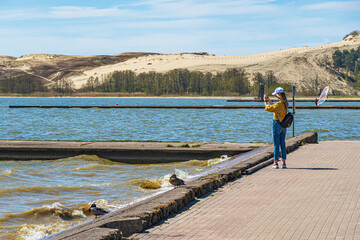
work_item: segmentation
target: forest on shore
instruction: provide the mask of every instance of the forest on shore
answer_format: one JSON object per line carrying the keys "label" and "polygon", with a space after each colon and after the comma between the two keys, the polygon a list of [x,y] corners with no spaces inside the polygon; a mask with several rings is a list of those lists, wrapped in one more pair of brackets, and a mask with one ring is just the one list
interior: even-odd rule
{"label": "forest on shore", "polygon": [[168,95],[177,96],[224,96],[257,95],[260,83],[265,86],[265,91],[281,86],[287,91],[291,91],[292,85],[284,83],[279,83],[273,72],[269,71],[264,74],[260,72],[253,74],[254,85],[250,85],[250,75],[243,68],[230,68],[224,72],[215,74],[196,71],[190,71],[186,69],[177,69],[164,73],[152,72],[136,74],[135,72],[129,70],[125,71],[116,71],[110,74],[94,78],[90,77],[84,85],[79,89],[74,90],[74,83],[65,78],[58,80],[50,86],[45,86],[36,77],[20,76],[2,81],[0,85],[0,93],[11,93],[28,94],[46,92],[51,92],[57,95],[70,95],[76,93],[121,93],[124,95],[133,95],[133,94],[149,96],[164,96]]}

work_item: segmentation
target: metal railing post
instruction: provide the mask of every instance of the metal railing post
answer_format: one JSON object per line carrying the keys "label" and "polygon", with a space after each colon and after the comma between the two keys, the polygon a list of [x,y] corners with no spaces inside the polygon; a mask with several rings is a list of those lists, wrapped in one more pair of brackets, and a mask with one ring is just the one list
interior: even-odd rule
{"label": "metal railing post", "polygon": [[294,85],[292,88],[292,93],[293,109],[293,113],[294,117],[293,124],[293,138],[295,135],[295,96],[296,88]]}

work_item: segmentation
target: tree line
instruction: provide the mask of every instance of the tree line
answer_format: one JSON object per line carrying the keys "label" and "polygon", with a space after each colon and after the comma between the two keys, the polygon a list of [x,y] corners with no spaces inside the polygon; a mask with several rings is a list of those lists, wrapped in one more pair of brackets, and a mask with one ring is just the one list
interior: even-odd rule
{"label": "tree line", "polygon": [[87,92],[121,92],[132,93],[141,92],[150,95],[158,96],[163,95],[188,95],[211,96],[236,95],[257,94],[260,83],[265,85],[265,90],[272,88],[277,84],[277,80],[273,72],[269,71],[264,74],[257,72],[252,75],[255,82],[251,87],[250,80],[251,76],[242,68],[230,68],[225,71],[220,73],[205,73],[198,71],[190,71],[186,69],[177,69],[164,73],[152,72],[136,74],[135,72],[129,70],[123,71],[117,71],[105,76],[97,77],[90,77],[80,91]]}
{"label": "tree line", "polygon": [[21,75],[11,78],[7,78],[3,79],[0,83],[0,92],[3,93],[11,93],[30,94],[36,92],[43,92],[48,91],[47,87],[44,86],[41,80],[40,80],[35,77],[27,75]]}
{"label": "tree line", "polygon": [[342,75],[346,82],[352,84],[359,89],[360,85],[360,68],[359,64],[360,54],[360,45],[357,49],[353,49],[349,50],[346,49],[342,51],[338,50],[335,51],[332,56],[333,64],[334,68],[338,69],[338,70]]}
{"label": "tree line", "polygon": [[54,82],[51,86],[44,86],[43,81],[35,76],[29,75],[21,75],[14,77],[10,78],[6,78],[0,81],[0,93],[11,93],[26,94],[30,94],[38,92],[51,92],[61,94],[70,94],[74,92],[74,84],[71,80],[64,78],[59,79]]}
{"label": "tree line", "polygon": [[[176,69],[165,73],[151,72],[137,74],[133,71],[128,70],[124,71],[116,71],[110,74],[97,77],[90,77],[85,84],[81,88],[76,90],[76,92],[102,92],[106,93],[119,92],[127,94],[139,93],[151,96],[172,95],[217,96],[223,96],[244,95],[251,94],[257,96],[260,84],[265,85],[265,92],[269,92],[280,85],[287,91],[291,91],[291,84],[279,84],[277,79],[272,71],[264,73],[257,72],[252,74],[247,73],[243,68],[230,68],[225,71],[217,73],[205,73],[198,71],[190,71],[186,69]],[[10,93],[29,94],[37,92],[48,92],[58,94],[71,94],[75,92],[74,83],[69,79],[64,78],[56,80],[51,86],[44,86],[41,80],[32,75],[23,75],[15,77],[3,79],[0,83],[0,93]],[[249,84],[252,77],[254,84]]]}
{"label": "tree line", "polygon": [[101,76],[101,79],[92,77],[90,77],[80,91],[88,92],[92,91],[99,92],[124,92],[128,93],[141,92],[147,95],[153,95],[157,96],[162,95],[191,95],[191,94],[204,96],[219,95],[244,94],[249,93],[250,85],[248,74],[241,68],[231,68],[233,69],[228,69],[224,72],[215,74],[209,73],[203,73],[199,71],[190,71],[186,69],[176,69],[165,73],[151,72],[137,74],[134,72],[129,70],[123,71],[117,71],[105,76]]}

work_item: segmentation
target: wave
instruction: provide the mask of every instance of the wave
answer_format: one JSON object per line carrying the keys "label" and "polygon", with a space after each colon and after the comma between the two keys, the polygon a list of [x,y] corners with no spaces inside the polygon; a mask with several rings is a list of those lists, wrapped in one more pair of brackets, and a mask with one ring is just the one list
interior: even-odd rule
{"label": "wave", "polygon": [[[56,202],[49,205],[44,205],[21,213],[7,214],[6,213],[5,218],[0,218],[0,234],[0,239],[21,239],[32,240],[41,239],[47,236],[58,232],[80,223],[84,221],[90,214],[88,210],[92,203],[96,203],[98,206],[111,211],[114,208],[119,208],[115,206],[110,207],[105,199],[100,199],[93,202],[64,207],[61,203]],[[11,222],[11,226],[1,226]],[[27,224],[21,224],[25,222]]]}
{"label": "wave", "polygon": [[[9,218],[17,218],[24,219],[28,222],[32,222],[30,223],[17,226],[17,230],[15,235],[17,235],[16,239],[27,239],[31,240],[40,239],[63,230],[80,223],[83,222],[83,219],[87,218],[90,214],[88,210],[92,203],[96,203],[96,205],[105,209],[109,210],[107,201],[103,199],[101,199],[91,202],[74,206],[65,207],[60,203],[57,202],[50,205],[44,205],[38,208],[34,208],[28,211],[22,213],[16,214],[7,214],[6,217]],[[60,218],[66,221],[59,221],[59,217]],[[44,225],[44,222],[49,223]]]}
{"label": "wave", "polygon": [[84,155],[79,155],[72,157],[60,159],[58,160],[64,161],[68,161],[81,160],[90,162],[94,162],[106,164],[115,165],[124,165],[123,163],[115,162],[108,159],[102,158],[96,155],[90,155],[82,154]]}
{"label": "wave", "polygon": [[[170,176],[171,178],[172,173],[170,173],[160,178],[162,179],[134,179],[132,180],[127,184],[136,185],[143,189],[163,189],[172,186],[169,182]],[[189,175],[187,172],[177,169],[175,169],[175,174],[180,178],[186,181],[190,176]]]}
{"label": "wave", "polygon": [[33,219],[31,220],[42,219],[48,217],[59,217],[64,220],[72,220],[78,218],[85,218],[88,214],[86,210],[90,207],[89,203],[79,205],[79,206],[71,208],[67,208],[65,207],[61,204],[57,202],[50,205],[44,205],[38,208],[34,208],[30,210],[21,213],[11,214],[12,213],[4,215],[8,218],[13,219],[28,219],[26,220]]}
{"label": "wave", "polygon": [[42,239],[43,238],[51,234],[53,234],[70,227],[74,224],[70,222],[63,222],[61,223],[55,223],[46,225],[44,224],[25,224],[18,227],[17,234],[20,237],[16,237],[15,239],[34,240]]}
{"label": "wave", "polygon": [[231,158],[226,155],[224,155],[219,158],[217,158],[206,160],[191,160],[185,163],[192,165],[202,167],[212,166],[221,163],[230,159]]}
{"label": "wave", "polygon": [[140,179],[135,179],[130,181],[130,184],[134,185],[138,185],[140,187],[144,189],[157,189],[161,188],[163,180],[158,180]]}

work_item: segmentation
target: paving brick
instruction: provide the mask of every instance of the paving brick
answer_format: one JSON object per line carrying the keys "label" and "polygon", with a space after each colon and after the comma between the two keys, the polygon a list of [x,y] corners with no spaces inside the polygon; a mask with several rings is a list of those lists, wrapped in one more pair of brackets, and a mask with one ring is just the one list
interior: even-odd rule
{"label": "paving brick", "polygon": [[166,224],[161,224],[147,230],[143,233],[133,235],[133,239],[282,239],[360,239],[360,173],[360,141],[330,141],[306,145],[288,155],[288,169],[273,169],[269,166],[249,175],[227,184],[205,198],[203,198],[183,212],[166,220]]}

